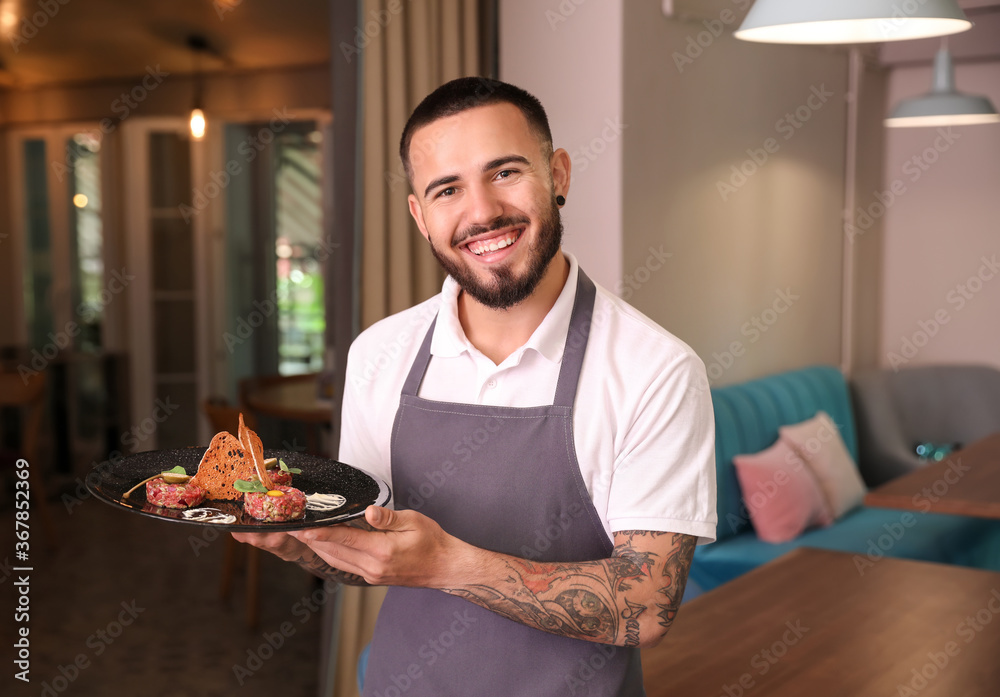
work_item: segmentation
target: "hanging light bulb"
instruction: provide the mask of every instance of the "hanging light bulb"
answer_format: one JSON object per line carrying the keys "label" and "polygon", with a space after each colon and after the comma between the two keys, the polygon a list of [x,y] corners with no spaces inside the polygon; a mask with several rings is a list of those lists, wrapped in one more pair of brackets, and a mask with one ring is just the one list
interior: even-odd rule
{"label": "hanging light bulb", "polygon": [[191,112],[189,123],[190,131],[192,139],[196,141],[202,140],[205,134],[206,128],[206,119],[203,110],[196,107]]}
{"label": "hanging light bulb", "polygon": [[202,106],[202,76],[200,59],[203,53],[210,50],[207,40],[203,36],[193,35],[188,37],[187,44],[193,51],[195,64],[193,77],[194,89],[193,107],[189,119],[189,126],[191,137],[194,141],[200,141],[205,137],[207,122]]}

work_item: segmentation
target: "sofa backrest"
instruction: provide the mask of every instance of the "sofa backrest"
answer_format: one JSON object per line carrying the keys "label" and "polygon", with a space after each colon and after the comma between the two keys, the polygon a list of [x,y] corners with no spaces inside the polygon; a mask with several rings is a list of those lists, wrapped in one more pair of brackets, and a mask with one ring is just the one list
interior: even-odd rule
{"label": "sofa backrest", "polygon": [[869,486],[876,486],[919,467],[921,463],[913,448],[918,442],[967,445],[1000,429],[1000,370],[992,366],[969,364],[940,364],[905,368],[898,370],[884,369],[860,373],[852,378],[851,384],[859,436],[859,466]]}
{"label": "sofa backrest", "polygon": [[749,529],[750,525],[733,464],[734,455],[756,453],[769,447],[778,440],[778,427],[811,419],[820,409],[829,414],[836,424],[851,456],[857,461],[857,440],[848,387],[842,373],[833,366],[814,366],[766,377],[743,383],[712,389],[716,428],[716,456],[718,501],[717,539],[721,540]]}

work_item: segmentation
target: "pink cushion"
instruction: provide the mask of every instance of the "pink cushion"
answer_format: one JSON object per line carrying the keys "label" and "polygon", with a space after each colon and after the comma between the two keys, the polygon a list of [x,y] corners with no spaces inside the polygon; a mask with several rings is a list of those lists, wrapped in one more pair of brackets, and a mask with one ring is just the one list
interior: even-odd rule
{"label": "pink cushion", "polygon": [[820,484],[835,519],[862,503],[866,488],[857,468],[842,439],[838,428],[829,415],[821,411],[813,418],[795,425],[779,428],[780,440],[785,442],[809,465]]}
{"label": "pink cushion", "polygon": [[809,527],[829,525],[833,519],[819,484],[811,470],[788,444],[779,439],[774,445],[756,454],[735,456],[733,460],[745,503],[758,536],[762,540],[772,543],[786,542],[794,539]]}

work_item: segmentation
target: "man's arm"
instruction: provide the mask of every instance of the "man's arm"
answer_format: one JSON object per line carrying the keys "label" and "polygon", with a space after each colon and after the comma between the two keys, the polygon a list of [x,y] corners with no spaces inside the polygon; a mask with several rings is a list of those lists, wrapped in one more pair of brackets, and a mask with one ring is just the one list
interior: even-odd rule
{"label": "man's arm", "polygon": [[447,534],[431,519],[414,511],[392,511],[370,506],[365,516],[374,529],[369,531],[334,526],[294,532],[290,535],[306,543],[324,562],[375,585],[395,585],[435,588],[464,598],[512,620],[555,634],[619,646],[652,646],[659,642],[671,625],[681,601],[696,541],[689,535],[643,531],[616,532],[614,550],[608,559],[574,563],[540,563],[477,548]]}
{"label": "man's arm", "polygon": [[597,561],[570,563],[540,563],[503,555],[485,554],[496,557],[488,563],[485,582],[474,582],[443,590],[471,601],[515,621],[552,633],[603,643],[629,647],[654,645],[662,639],[671,625],[680,605],[696,541],[689,535],[648,531],[624,531],[615,534],[615,546],[610,558]]}

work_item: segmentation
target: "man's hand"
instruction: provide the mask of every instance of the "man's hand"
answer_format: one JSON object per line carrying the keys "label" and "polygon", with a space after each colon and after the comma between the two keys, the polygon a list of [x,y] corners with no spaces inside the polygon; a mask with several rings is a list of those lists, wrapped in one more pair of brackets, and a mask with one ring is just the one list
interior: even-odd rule
{"label": "man's hand", "polygon": [[437,523],[425,515],[411,510],[397,511],[370,505],[365,514],[365,520],[371,529],[342,525],[294,531],[288,534],[307,546],[330,566],[364,578],[369,584],[440,588],[463,583],[465,561],[474,556],[474,548],[443,531]]}
{"label": "man's hand", "polygon": [[313,553],[305,544],[291,536],[286,532],[252,533],[239,533],[233,532],[232,537],[239,542],[249,544],[271,553],[286,561],[297,562],[302,556],[312,557]]}
{"label": "man's hand", "polygon": [[330,566],[304,543],[292,536],[287,532],[272,532],[268,533],[232,533],[234,539],[239,542],[246,543],[273,554],[286,561],[297,563],[305,569],[316,576],[323,579],[351,585],[366,585],[364,580],[358,576],[345,572]]}

